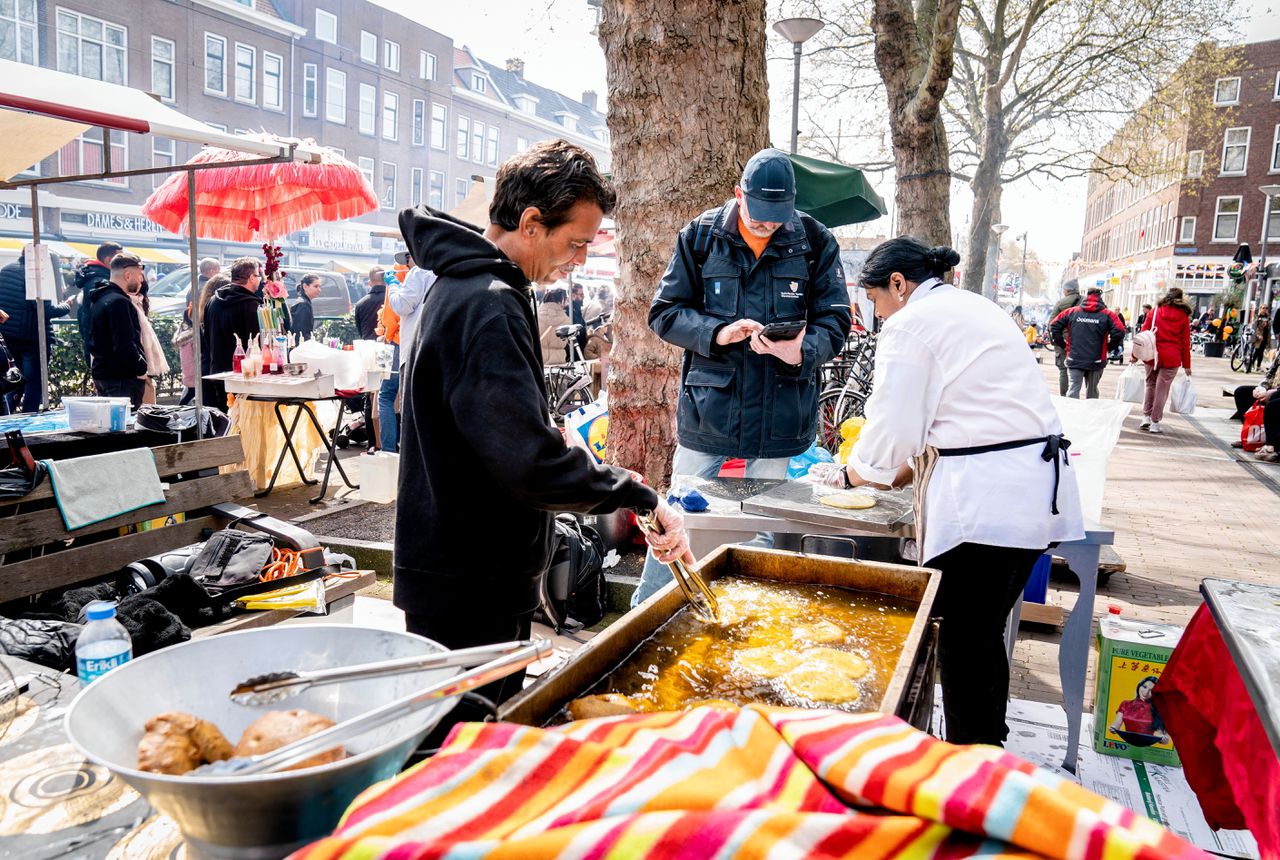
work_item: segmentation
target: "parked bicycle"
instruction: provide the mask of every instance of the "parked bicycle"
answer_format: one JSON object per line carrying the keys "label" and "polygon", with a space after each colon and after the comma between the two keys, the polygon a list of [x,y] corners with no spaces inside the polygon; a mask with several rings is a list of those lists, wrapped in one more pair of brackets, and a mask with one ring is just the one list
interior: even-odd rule
{"label": "parked bicycle", "polygon": [[830,451],[837,451],[842,441],[839,428],[847,419],[864,415],[866,402],[872,391],[876,342],[875,332],[856,331],[851,333],[839,355],[832,361],[822,366],[820,373],[821,389],[818,400],[819,426],[819,443]]}
{"label": "parked bicycle", "polygon": [[[590,368],[581,348],[580,338],[585,326],[578,324],[566,324],[558,327],[555,331],[556,337],[564,341],[568,359],[566,363],[547,365],[544,369],[544,378],[552,416],[558,426],[562,426],[566,416],[592,402],[591,384],[592,380]],[[590,333],[608,324],[609,314],[602,315],[586,322],[586,331]]]}
{"label": "parked bicycle", "polygon": [[1230,365],[1233,372],[1248,372],[1255,360],[1257,347],[1255,343],[1255,337],[1254,324],[1245,325],[1230,353]]}

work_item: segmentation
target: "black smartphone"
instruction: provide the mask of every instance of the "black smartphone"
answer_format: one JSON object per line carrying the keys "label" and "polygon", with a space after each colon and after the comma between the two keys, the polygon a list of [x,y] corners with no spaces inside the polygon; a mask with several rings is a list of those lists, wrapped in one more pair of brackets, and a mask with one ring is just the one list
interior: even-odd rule
{"label": "black smartphone", "polygon": [[794,339],[806,325],[806,320],[795,320],[797,321],[775,322],[765,325],[760,334],[771,341],[785,341]]}

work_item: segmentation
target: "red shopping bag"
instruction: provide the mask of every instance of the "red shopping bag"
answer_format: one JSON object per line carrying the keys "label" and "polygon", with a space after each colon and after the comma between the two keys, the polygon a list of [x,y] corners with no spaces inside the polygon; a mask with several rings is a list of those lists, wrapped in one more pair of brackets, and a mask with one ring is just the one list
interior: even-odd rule
{"label": "red shopping bag", "polygon": [[1248,452],[1255,452],[1262,448],[1265,443],[1264,418],[1264,405],[1260,402],[1254,404],[1245,414],[1241,435],[1242,449]]}

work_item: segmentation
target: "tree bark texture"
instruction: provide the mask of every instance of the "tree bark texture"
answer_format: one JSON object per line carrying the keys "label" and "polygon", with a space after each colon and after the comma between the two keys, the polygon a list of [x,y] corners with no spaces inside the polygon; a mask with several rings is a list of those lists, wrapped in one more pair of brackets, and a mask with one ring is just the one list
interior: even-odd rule
{"label": "tree bark texture", "polygon": [[615,214],[620,285],[616,299],[615,332],[608,382],[610,415],[609,456],[611,462],[641,472],[654,487],[667,485],[675,441],[675,411],[678,395],[680,351],[660,340],[647,326],[648,308],[673,252],[677,232],[701,212],[728,199],[749,156],[768,145],[768,94],[765,60],[765,0],[604,0],[598,32],[606,56],[613,178],[620,199]]}
{"label": "tree bark texture", "polygon": [[899,233],[914,236],[931,245],[950,245],[950,158],[945,129],[939,108],[953,70],[953,52],[961,0],[922,0],[914,10],[910,0],[874,0],[871,24],[875,39],[875,61],[888,96],[890,132],[896,170],[896,203]]}
{"label": "tree bark texture", "polygon": [[978,161],[971,184],[973,195],[967,247],[968,259],[961,262],[964,272],[963,285],[965,289],[994,298],[995,294],[991,287],[991,274],[995,265],[989,250],[998,250],[997,238],[994,243],[990,227],[998,222],[1002,189],[1001,172],[1005,161],[1007,142],[1001,87],[1002,56],[999,50],[989,49],[984,64],[984,79],[987,84],[984,91],[983,107],[985,120]]}

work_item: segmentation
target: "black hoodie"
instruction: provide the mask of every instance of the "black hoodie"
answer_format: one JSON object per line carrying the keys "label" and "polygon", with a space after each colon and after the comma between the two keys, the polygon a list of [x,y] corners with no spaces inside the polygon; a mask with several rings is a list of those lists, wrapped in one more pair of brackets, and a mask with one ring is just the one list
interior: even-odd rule
{"label": "black hoodie", "polygon": [[209,303],[204,326],[207,337],[202,342],[202,349],[208,349],[210,373],[220,373],[232,370],[237,335],[247,352],[250,338],[260,332],[258,312],[263,300],[240,284],[232,283],[217,290]]}
{"label": "black hoodie", "polygon": [[88,347],[93,377],[101,379],[136,379],[146,374],[147,364],[141,341],[141,323],[134,302],[121,287],[108,280],[100,283],[91,294],[92,305],[89,322],[89,338]]}
{"label": "black hoodie", "polygon": [[394,598],[397,606],[409,613],[457,618],[459,612],[515,614],[536,608],[538,579],[550,563],[553,510],[606,513],[624,507],[655,508],[657,495],[620,468],[596,465],[584,449],[568,446],[550,419],[529,283],[520,269],[474,227],[424,206],[401,211],[399,225],[415,261],[439,277],[424,301],[411,352],[406,358],[394,561]]}

